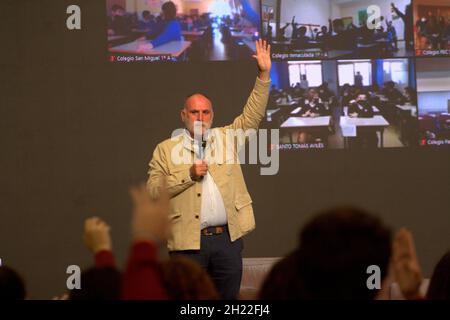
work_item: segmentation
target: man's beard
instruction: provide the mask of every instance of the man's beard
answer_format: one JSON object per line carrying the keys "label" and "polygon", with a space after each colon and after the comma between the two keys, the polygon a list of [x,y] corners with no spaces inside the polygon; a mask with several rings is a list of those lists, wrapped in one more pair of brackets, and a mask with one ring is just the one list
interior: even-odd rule
{"label": "man's beard", "polygon": [[[192,121],[186,121],[185,124],[185,126],[191,134],[196,134],[195,130],[196,124],[194,124],[198,121],[190,122]],[[201,134],[203,135],[211,128],[212,122],[201,122]],[[197,133],[200,134],[200,132]]]}

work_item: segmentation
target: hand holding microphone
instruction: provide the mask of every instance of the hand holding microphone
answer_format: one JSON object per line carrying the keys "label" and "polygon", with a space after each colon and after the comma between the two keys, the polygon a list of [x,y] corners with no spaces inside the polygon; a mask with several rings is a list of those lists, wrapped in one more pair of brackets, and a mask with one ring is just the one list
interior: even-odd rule
{"label": "hand holding microphone", "polygon": [[198,181],[202,179],[207,173],[208,169],[208,165],[204,158],[204,151],[206,143],[203,139],[203,125],[201,121],[194,121],[194,140],[198,145],[199,150],[198,151],[198,158],[190,169],[190,175],[192,180]]}
{"label": "hand holding microphone", "polygon": [[197,181],[202,179],[207,173],[208,169],[208,165],[206,161],[202,160],[197,160],[192,166],[190,169],[190,173],[191,179]]}

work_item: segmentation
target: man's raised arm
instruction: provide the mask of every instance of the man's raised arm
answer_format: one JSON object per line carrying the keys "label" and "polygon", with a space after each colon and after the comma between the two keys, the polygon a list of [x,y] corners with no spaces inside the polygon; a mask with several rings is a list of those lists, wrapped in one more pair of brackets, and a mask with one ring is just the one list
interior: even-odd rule
{"label": "man's raised arm", "polygon": [[270,84],[270,70],[271,66],[270,49],[270,45],[260,39],[261,40],[256,41],[256,53],[253,57],[256,59],[258,67],[258,76],[254,87],[244,107],[243,113],[236,118],[231,125],[225,127],[225,129],[229,128],[246,130],[249,129],[257,129],[261,121],[265,115],[269,94]]}

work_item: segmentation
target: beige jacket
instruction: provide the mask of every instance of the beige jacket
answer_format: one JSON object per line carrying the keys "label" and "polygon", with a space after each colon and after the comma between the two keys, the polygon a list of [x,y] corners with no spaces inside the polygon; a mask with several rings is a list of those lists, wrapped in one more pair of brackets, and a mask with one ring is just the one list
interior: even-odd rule
{"label": "beige jacket", "polygon": [[[169,215],[172,222],[172,231],[168,241],[168,251],[183,250],[195,250],[200,249],[200,217],[202,184],[198,182],[191,180],[189,170],[194,160],[194,152],[195,146],[181,134],[157,145],[149,165],[147,187],[152,197],[157,197],[161,176],[166,178],[169,193],[171,200],[171,211]],[[230,140],[227,136],[229,129],[257,129],[265,114],[269,93],[270,81],[264,82],[258,78],[244,108],[243,113],[236,118],[231,125],[212,129],[206,144],[206,154],[212,155],[215,161],[208,161],[208,157],[204,158],[209,162],[208,169],[222,196],[226,211],[231,240],[235,241],[255,228],[255,222],[252,205],[252,200],[247,190],[240,165],[237,159],[238,142],[235,138],[236,145],[232,152],[228,152],[225,143]],[[181,164],[179,155],[183,155],[185,160]]]}

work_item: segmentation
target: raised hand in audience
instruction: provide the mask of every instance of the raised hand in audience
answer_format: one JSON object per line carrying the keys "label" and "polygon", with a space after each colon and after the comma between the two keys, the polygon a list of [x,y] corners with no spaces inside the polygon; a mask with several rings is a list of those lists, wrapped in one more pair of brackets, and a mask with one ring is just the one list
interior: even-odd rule
{"label": "raised hand in audience", "polygon": [[398,10],[394,3],[391,3],[391,10],[392,12],[396,12],[396,10]]}
{"label": "raised hand in audience", "polygon": [[111,251],[112,247],[112,243],[110,233],[110,226],[105,222],[101,219],[97,217],[92,217],[85,220],[84,231],[83,237],[85,244],[89,250],[95,254],[103,250]]}
{"label": "raised hand in audience", "polygon": [[52,300],[69,300],[69,295],[68,293],[64,293],[59,296],[56,296],[52,297],[51,301]]}
{"label": "raised hand in audience", "polygon": [[422,298],[419,293],[419,289],[423,279],[420,266],[417,258],[413,238],[411,232],[404,228],[401,228],[396,235],[393,244],[392,261],[394,274],[402,292],[406,299],[418,299]]}
{"label": "raised hand in audience", "polygon": [[139,186],[131,188],[130,192],[133,205],[132,230],[132,236],[135,242],[136,241],[146,240],[160,242],[167,240],[170,230],[170,226],[168,214],[170,207],[165,179],[161,185],[158,199],[151,199],[144,183]]}

